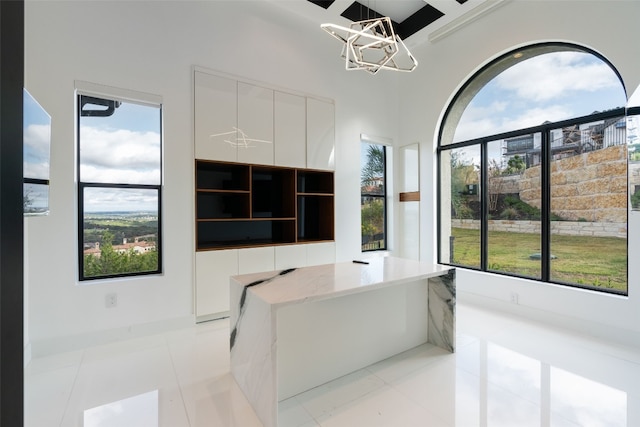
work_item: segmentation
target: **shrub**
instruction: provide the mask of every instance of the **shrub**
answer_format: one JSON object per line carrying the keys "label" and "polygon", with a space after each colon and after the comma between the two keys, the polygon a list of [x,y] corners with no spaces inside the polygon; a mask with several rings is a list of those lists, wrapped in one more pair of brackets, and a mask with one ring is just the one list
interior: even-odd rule
{"label": "shrub", "polygon": [[510,220],[517,219],[518,215],[518,210],[512,207],[504,209],[501,213],[500,216],[501,219],[508,219]]}
{"label": "shrub", "polygon": [[640,191],[636,191],[631,197],[631,203],[633,208],[640,208]]}
{"label": "shrub", "polygon": [[[512,208],[516,210],[518,214],[517,216],[519,219],[532,220],[541,220],[541,213],[540,209],[530,205],[518,198],[513,196],[508,196],[504,198],[504,204],[505,208]],[[553,221],[563,221],[566,219],[556,214],[552,213],[550,219]]]}

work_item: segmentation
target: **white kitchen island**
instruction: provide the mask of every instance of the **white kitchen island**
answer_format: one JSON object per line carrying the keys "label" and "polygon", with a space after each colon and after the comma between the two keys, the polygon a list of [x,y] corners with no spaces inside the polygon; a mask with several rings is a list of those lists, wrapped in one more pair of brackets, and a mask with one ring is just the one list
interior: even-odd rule
{"label": "white kitchen island", "polygon": [[231,372],[265,427],[276,427],[279,401],[427,342],[455,352],[455,270],[449,267],[391,257],[367,259],[368,264],[347,262],[280,271],[233,276],[230,281],[231,327]]}

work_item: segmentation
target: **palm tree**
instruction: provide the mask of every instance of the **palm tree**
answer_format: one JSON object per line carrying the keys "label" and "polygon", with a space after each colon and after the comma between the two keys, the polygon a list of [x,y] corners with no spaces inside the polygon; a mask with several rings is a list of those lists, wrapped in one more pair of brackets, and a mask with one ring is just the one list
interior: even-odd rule
{"label": "palm tree", "polygon": [[366,155],[367,157],[366,162],[361,171],[361,186],[364,187],[375,185],[377,181],[383,178],[385,167],[385,154],[384,147],[380,145],[367,145],[366,150],[367,150]]}

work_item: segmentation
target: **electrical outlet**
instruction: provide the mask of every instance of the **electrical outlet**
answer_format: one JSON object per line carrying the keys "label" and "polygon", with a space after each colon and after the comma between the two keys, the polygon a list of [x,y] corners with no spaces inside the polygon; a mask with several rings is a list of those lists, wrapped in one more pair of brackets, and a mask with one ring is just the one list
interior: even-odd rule
{"label": "electrical outlet", "polygon": [[514,292],[513,291],[510,295],[510,299],[511,303],[516,304],[520,303],[519,302],[519,297],[518,293]]}
{"label": "electrical outlet", "polygon": [[110,293],[105,295],[105,307],[108,308],[116,307],[117,305],[117,294],[115,293]]}

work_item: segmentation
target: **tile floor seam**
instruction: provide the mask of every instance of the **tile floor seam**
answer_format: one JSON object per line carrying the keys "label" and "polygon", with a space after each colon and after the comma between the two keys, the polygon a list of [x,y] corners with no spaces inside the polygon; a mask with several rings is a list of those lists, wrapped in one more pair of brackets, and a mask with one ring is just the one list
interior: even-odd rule
{"label": "tile floor seam", "polygon": [[83,349],[81,357],[79,362],[76,367],[74,376],[73,381],[68,394],[65,405],[65,409],[62,413],[62,417],[59,423],[58,422],[59,427],[63,427],[64,420],[66,419],[67,414],[75,388],[76,387],[80,371],[85,361],[85,354],[86,349]]}
{"label": "tile floor seam", "polygon": [[309,418],[315,422],[318,426],[321,426],[320,422],[316,419],[304,405],[299,401],[297,397],[298,395],[294,396],[293,397],[295,401],[302,410],[307,414]]}
{"label": "tile floor seam", "polygon": [[[436,417],[443,422],[448,425],[450,424],[438,414],[433,412],[432,410],[424,405],[410,393],[406,393],[396,384],[387,383],[389,387],[390,387],[408,400],[417,405],[431,414],[431,415]],[[393,381],[397,383],[406,378],[408,378],[417,372],[423,369],[425,367],[411,373],[403,376]],[[479,375],[465,371],[463,371],[469,375],[472,375],[480,379]],[[444,361],[440,363],[447,363],[447,361]],[[456,366],[456,370],[461,369]],[[454,359],[454,364],[456,363]]]}
{"label": "tile floor seam", "polygon": [[180,397],[185,414],[186,417],[190,427],[192,426],[192,423],[185,399],[184,394],[180,380],[177,371],[176,366],[172,352],[166,334],[163,335],[166,348],[168,353],[176,383],[180,394]]}

